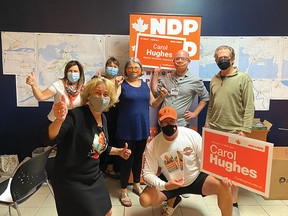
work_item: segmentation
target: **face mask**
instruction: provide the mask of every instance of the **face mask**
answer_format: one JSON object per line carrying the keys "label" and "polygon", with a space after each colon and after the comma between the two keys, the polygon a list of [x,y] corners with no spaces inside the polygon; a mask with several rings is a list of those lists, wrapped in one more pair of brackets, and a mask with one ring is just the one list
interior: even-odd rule
{"label": "face mask", "polygon": [[128,77],[134,79],[138,77],[139,76],[135,73],[130,73],[132,74],[128,74]]}
{"label": "face mask", "polygon": [[68,80],[72,83],[73,83],[77,82],[80,78],[80,73],[74,73],[68,72],[70,73],[67,73]]}
{"label": "face mask", "polygon": [[166,126],[161,128],[162,131],[165,135],[170,136],[174,135],[174,134],[177,130],[177,125],[168,125]]}
{"label": "face mask", "polygon": [[231,63],[230,65],[230,60],[226,58],[219,60],[217,64],[220,69],[222,70],[226,70],[230,67]]}
{"label": "face mask", "polygon": [[118,74],[118,68],[111,67],[107,67],[106,69],[106,73],[110,76],[114,77],[115,76]]}
{"label": "face mask", "polygon": [[91,96],[89,100],[90,105],[91,105],[93,110],[97,112],[103,112],[108,106],[110,102],[110,98],[99,97]]}

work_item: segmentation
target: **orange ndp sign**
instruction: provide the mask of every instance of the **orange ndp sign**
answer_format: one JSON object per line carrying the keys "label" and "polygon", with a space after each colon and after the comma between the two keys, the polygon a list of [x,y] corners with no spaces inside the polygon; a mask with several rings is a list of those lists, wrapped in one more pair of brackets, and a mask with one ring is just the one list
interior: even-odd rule
{"label": "orange ndp sign", "polygon": [[157,67],[161,64],[163,67],[170,68],[174,68],[173,63],[173,57],[177,51],[183,49],[188,51],[191,60],[199,60],[200,52],[200,41],[201,21],[201,17],[197,16],[167,15],[143,14],[130,14],[130,49],[129,47],[130,57],[138,57],[145,67]]}
{"label": "orange ndp sign", "polygon": [[221,179],[223,177],[227,177],[232,180],[238,185],[249,190],[264,196],[268,197],[269,195],[273,148],[273,144],[233,134],[221,132],[212,129],[204,128],[203,133],[203,146],[202,163],[201,165],[202,171],[212,175]]}

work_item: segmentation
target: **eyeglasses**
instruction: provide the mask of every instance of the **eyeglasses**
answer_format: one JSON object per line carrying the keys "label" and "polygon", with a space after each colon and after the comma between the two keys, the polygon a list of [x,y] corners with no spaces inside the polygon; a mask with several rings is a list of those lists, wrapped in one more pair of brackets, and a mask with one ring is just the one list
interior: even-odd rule
{"label": "eyeglasses", "polygon": [[141,67],[129,67],[125,68],[129,70],[127,71],[137,71],[141,70]]}
{"label": "eyeglasses", "polygon": [[189,61],[189,58],[185,57],[175,57],[174,60],[177,61]]}

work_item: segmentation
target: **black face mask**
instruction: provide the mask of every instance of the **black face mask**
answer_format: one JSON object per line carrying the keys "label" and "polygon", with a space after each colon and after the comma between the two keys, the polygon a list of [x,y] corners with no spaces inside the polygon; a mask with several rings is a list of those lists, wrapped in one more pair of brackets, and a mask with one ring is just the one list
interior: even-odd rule
{"label": "black face mask", "polygon": [[175,135],[174,134],[177,130],[177,125],[168,125],[164,127],[161,127],[162,132],[166,135],[169,136]]}
{"label": "black face mask", "polygon": [[222,70],[226,70],[230,67],[231,63],[230,65],[230,59],[224,58],[220,60],[219,60],[217,64],[220,69]]}

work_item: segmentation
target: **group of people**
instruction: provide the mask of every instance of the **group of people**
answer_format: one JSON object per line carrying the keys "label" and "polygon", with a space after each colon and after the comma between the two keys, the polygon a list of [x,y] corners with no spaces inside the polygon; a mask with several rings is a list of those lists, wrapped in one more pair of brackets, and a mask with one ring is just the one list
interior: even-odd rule
{"label": "group of people", "polygon": [[[192,115],[197,116],[203,107],[200,103],[206,103],[203,96],[197,107],[195,113],[185,112],[179,113],[181,109],[180,103],[178,108],[173,106],[173,98],[168,97],[159,112],[158,118],[161,131],[147,146],[145,153],[145,163],[143,169],[143,177],[148,185],[144,190],[140,197],[140,203],[143,207],[160,205],[164,200],[166,202],[162,211],[162,215],[172,215],[182,199],[180,195],[192,193],[204,196],[213,194],[217,195],[218,201],[218,205],[221,211],[222,215],[231,215],[235,216],[240,215],[237,202],[238,194],[238,189],[237,185],[226,177],[221,180],[201,172],[200,167],[202,151],[202,140],[200,136],[197,132],[185,128],[186,124],[181,118],[187,120]],[[209,101],[205,126],[214,129],[243,136],[251,132],[254,115],[254,98],[252,81],[247,74],[239,71],[234,65],[235,57],[235,53],[233,48],[228,46],[220,46],[215,51],[215,61],[220,70],[212,79],[210,83],[210,97],[205,99]],[[176,152],[181,154],[180,158],[184,158],[183,170],[184,176],[178,179],[171,179],[160,156],[166,152]],[[170,88],[170,96],[174,91],[181,95],[181,87],[175,90],[175,83],[173,86],[173,77],[177,79],[177,68],[176,71],[169,76],[165,76],[166,83],[160,85]],[[185,56],[181,56],[183,61],[190,62],[187,51]],[[163,175],[157,175],[160,166]],[[190,75],[185,74],[183,80]],[[174,61],[178,59],[176,54]],[[188,92],[190,88],[184,89]]]}
{"label": "group of people", "polygon": [[[150,86],[140,79],[144,68],[138,58],[129,58],[124,67],[124,76],[118,76],[119,68],[119,62],[113,56],[106,61],[104,76],[96,76],[85,84],[84,74],[82,65],[77,61],[71,61],[66,65],[63,79],[54,83],[47,89],[41,92],[37,87],[34,74],[28,77],[26,82],[32,87],[35,97],[39,100],[45,100],[54,96],[54,102],[49,119],[51,123],[48,130],[48,137],[56,143],[58,148],[51,182],[53,187],[58,215],[112,215],[112,207],[108,191],[103,178],[102,172],[113,178],[120,179],[121,189],[119,200],[123,206],[130,207],[132,203],[129,197],[127,188],[131,170],[133,175],[133,193],[139,195],[140,204],[144,207],[160,205],[165,200],[161,215],[171,215],[179,205],[182,199],[180,195],[187,194],[199,194],[203,196],[216,194],[218,198],[218,205],[223,215],[232,215],[232,211],[239,214],[237,202],[238,189],[236,185],[227,178],[221,180],[201,172],[200,168],[202,145],[202,137],[193,130],[189,129],[189,120],[197,117],[209,101],[205,127],[238,134],[242,136],[251,131],[254,112],[254,99],[251,79],[244,73],[240,72],[234,67],[235,55],[233,48],[226,46],[219,46],[215,52],[215,60],[220,70],[210,82],[210,96],[201,79],[193,75],[188,68],[190,61],[189,52],[182,50],[178,51],[173,59],[175,71],[166,74],[161,81],[157,80],[162,67],[155,68]],[[183,165],[185,176],[180,179],[171,179],[163,168],[160,177],[157,172],[163,165],[160,155],[170,151],[178,151],[186,161]],[[150,134],[150,126],[149,107],[160,107],[158,120],[161,131],[146,147],[147,140]],[[200,96],[200,101],[193,111],[189,110],[195,96]],[[141,171],[147,187],[143,190],[140,184]],[[142,159],[145,150],[145,162],[142,167]]]}

